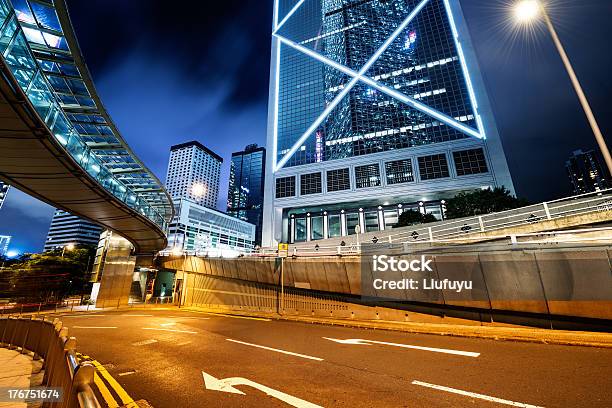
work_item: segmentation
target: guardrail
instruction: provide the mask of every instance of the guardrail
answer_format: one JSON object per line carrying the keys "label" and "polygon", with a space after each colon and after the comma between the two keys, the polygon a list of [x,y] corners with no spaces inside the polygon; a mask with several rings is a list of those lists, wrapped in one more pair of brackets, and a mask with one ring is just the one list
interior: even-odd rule
{"label": "guardrail", "polygon": [[89,363],[85,362],[79,363],[76,354],[76,337],[68,337],[68,328],[62,326],[62,322],[57,319],[51,320],[32,318],[9,318],[0,318],[0,346],[19,350],[23,353],[32,352],[34,359],[43,359],[44,374],[43,383],[45,387],[49,388],[53,387],[62,389],[64,393],[61,402],[51,404],[47,402],[42,406],[50,406],[66,408],[101,408],[91,387],[94,382],[95,367]]}
{"label": "guardrail", "polygon": [[[543,232],[519,234],[497,235],[488,236],[485,241],[508,245],[529,244],[569,243],[594,244],[600,243],[603,239],[612,243],[612,227],[597,228]],[[342,256],[360,255],[363,244],[373,245],[373,241],[365,241],[348,245],[323,246],[317,245],[310,248],[291,247],[288,251],[281,251],[270,249],[261,250],[253,256],[262,257],[276,257],[280,256],[301,257]],[[453,238],[390,243],[395,245],[410,244],[429,244],[433,246],[478,243],[483,241],[482,237],[462,236]],[[593,233],[605,234],[602,236],[585,236]],[[381,241],[381,245],[389,245],[389,241]]]}

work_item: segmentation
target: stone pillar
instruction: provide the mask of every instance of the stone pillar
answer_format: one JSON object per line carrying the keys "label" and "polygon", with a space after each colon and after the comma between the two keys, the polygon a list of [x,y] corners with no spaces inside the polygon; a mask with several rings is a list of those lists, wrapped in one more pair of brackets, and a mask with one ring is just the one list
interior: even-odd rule
{"label": "stone pillar", "polygon": [[96,307],[115,307],[128,305],[130,291],[133,279],[136,261],[136,257],[132,255],[133,247],[129,241],[117,234],[108,231],[100,237],[104,241],[103,251],[100,255],[96,257],[96,263],[93,269],[98,271],[97,275],[97,279],[100,284],[96,300]]}

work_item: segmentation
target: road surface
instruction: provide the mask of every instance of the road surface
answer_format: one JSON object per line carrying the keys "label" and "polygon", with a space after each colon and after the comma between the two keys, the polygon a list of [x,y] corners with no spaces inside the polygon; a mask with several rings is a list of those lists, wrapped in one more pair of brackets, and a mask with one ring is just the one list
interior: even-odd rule
{"label": "road surface", "polygon": [[359,329],[171,310],[158,311],[133,309],[124,311],[61,315],[61,319],[77,339],[77,350],[102,364],[133,400],[144,399],[156,408],[211,407],[427,407],[612,407],[612,350],[607,349],[512,342]]}

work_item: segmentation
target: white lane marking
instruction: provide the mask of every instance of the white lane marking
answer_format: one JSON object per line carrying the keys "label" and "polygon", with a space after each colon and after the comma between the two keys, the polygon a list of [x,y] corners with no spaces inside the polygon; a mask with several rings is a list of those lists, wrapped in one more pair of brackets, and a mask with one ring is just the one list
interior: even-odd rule
{"label": "white lane marking", "polygon": [[138,342],[132,343],[133,346],[139,346],[151,344],[157,343],[158,341],[154,339],[148,339],[150,340],[145,340]]}
{"label": "white lane marking", "polygon": [[76,315],[61,315],[61,317],[75,318],[82,317],[103,317],[107,315],[99,314],[84,314],[80,315],[78,314]]}
{"label": "white lane marking", "polygon": [[136,371],[126,371],[128,372],[119,373],[118,376],[125,376],[130,375],[136,373]]}
{"label": "white lane marking", "polygon": [[323,408],[323,407],[279,391],[273,389],[245,378],[237,377],[222,379],[218,379],[202,371],[202,373],[206,389],[211,390],[242,395],[246,394],[233,386],[244,385],[260,390],[269,396],[277,399],[297,408]]}
{"label": "white lane marking", "polygon": [[447,387],[414,380],[412,384],[434,389],[447,392],[471,397],[485,400],[498,403],[517,407],[528,408],[544,408],[544,407],[512,401],[480,394]]}
{"label": "white lane marking", "polygon": [[113,326],[72,326],[72,328],[85,329],[116,329],[119,327]]}
{"label": "white lane marking", "polygon": [[173,332],[182,333],[197,334],[197,332],[193,331],[180,330],[172,329],[156,328],[152,328],[146,327],[141,329],[148,330],[162,331]]}
{"label": "white lane marking", "polygon": [[177,324],[174,322],[170,322],[172,323],[163,323],[159,325],[165,327],[169,326],[173,326]]}
{"label": "white lane marking", "polygon": [[241,344],[250,346],[267,350],[295,356],[303,358],[308,359],[319,361],[323,361],[323,359],[321,358],[311,356],[292,352],[287,351],[269,347],[259,345],[240,341],[231,339],[225,339],[228,341]]}
{"label": "white lane marking", "polygon": [[149,314],[121,314],[120,316],[138,317],[153,317],[153,315]]}
{"label": "white lane marking", "polygon": [[478,357],[480,353],[456,350],[448,349],[419,346],[404,344],[393,343],[378,341],[359,339],[348,339],[344,340],[324,337],[322,338],[338,343],[342,344],[359,345],[366,345],[377,344],[398,347],[426,351],[442,353],[465,356],[470,357]]}
{"label": "white lane marking", "polygon": [[177,316],[168,316],[168,318],[186,319],[193,319],[204,320],[208,320],[211,318],[207,317],[195,317]]}

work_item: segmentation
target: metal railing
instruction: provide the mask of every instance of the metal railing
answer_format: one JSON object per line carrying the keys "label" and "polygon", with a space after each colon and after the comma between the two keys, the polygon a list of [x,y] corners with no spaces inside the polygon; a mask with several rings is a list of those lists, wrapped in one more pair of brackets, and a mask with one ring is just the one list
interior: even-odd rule
{"label": "metal railing", "polygon": [[[340,255],[353,253],[355,246],[358,252],[362,244],[384,244],[435,243],[465,240],[483,240],[481,234],[510,228],[536,224],[546,221],[562,219],[571,216],[584,215],[605,212],[612,214],[612,188],[598,192],[590,193],[500,212],[477,216],[437,222],[430,224],[420,224],[409,227],[402,227],[400,231],[394,229],[340,237],[326,240],[305,242],[290,245],[289,255],[305,256],[312,255],[323,255],[333,253]],[[258,251],[253,255],[260,256],[273,256],[279,253],[275,248],[267,248]],[[503,235],[498,236],[487,236],[487,239],[510,237],[511,234]]]}
{"label": "metal railing", "polygon": [[[68,328],[62,326],[62,322],[57,319],[51,320],[32,318],[9,318],[0,318],[0,346],[18,350],[22,353],[32,352],[34,359],[43,359],[44,374],[43,385],[48,388],[59,388],[64,391],[61,402],[50,404],[55,407],[70,408],[101,408],[92,389],[94,379],[95,367],[87,362],[79,363],[76,353],[76,337],[68,337]],[[42,406],[50,406],[48,402]]]}

